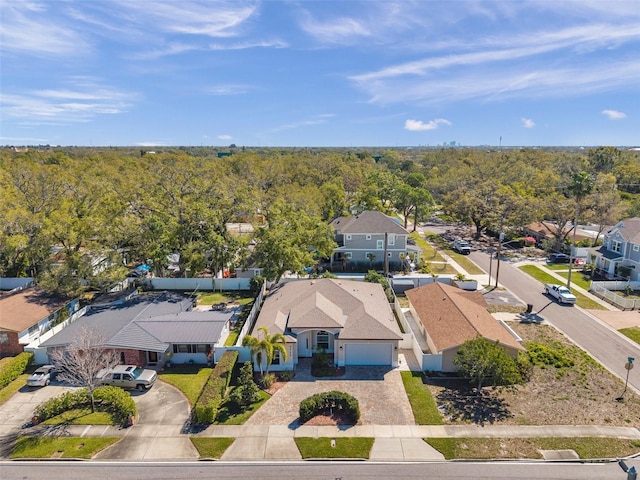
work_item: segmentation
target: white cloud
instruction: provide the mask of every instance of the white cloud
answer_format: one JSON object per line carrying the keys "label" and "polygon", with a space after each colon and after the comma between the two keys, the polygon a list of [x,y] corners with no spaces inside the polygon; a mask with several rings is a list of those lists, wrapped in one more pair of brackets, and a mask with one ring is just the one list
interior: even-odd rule
{"label": "white cloud", "polygon": [[231,140],[234,138],[230,135],[226,134],[222,134],[217,136],[217,138],[221,140]]}
{"label": "white cloud", "polygon": [[523,127],[527,128],[531,128],[535,127],[535,122],[531,119],[525,118],[521,118],[521,120]]}
{"label": "white cloud", "polygon": [[281,131],[286,130],[294,129],[302,127],[317,125],[326,123],[327,120],[335,116],[335,114],[329,114],[321,114],[313,116],[308,119],[281,125],[277,126],[270,130],[273,133]]}
{"label": "white cloud", "polygon": [[452,123],[445,119],[439,119],[431,120],[426,123],[420,120],[408,119],[410,120],[406,120],[404,128],[410,131],[422,131],[433,130],[437,129],[441,125],[452,125]]}
{"label": "white cloud", "polygon": [[255,88],[249,85],[235,84],[236,85],[231,84],[227,85],[220,85],[208,87],[205,91],[207,94],[217,96],[222,96],[244,94]]}
{"label": "white cloud", "polygon": [[342,43],[351,38],[371,37],[372,33],[362,21],[351,18],[344,17],[340,18],[332,18],[324,23],[313,19],[308,15],[305,20],[301,22],[300,26],[305,32],[323,43]]}
{"label": "white cloud", "polygon": [[606,116],[611,120],[618,120],[626,118],[626,114],[622,112],[616,110],[612,110],[606,109],[601,112],[602,114]]}

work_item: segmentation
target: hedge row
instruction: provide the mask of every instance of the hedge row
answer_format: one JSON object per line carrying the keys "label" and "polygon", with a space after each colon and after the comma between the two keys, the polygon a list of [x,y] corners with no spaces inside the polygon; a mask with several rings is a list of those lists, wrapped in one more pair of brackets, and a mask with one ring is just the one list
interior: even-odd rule
{"label": "hedge row", "polygon": [[[136,414],[136,408],[135,403],[130,394],[119,387],[111,386],[101,386],[94,389],[94,397],[96,410],[110,412],[116,420],[123,423]],[[91,398],[88,389],[84,388],[76,391],[64,393],[45,402],[37,407],[34,412],[37,417],[41,421],[51,418],[73,409],[90,407],[91,403]]]}
{"label": "hedge row", "polygon": [[24,373],[25,369],[30,365],[33,359],[33,354],[28,352],[22,352],[0,367],[0,389],[4,388],[19,376]]}
{"label": "hedge row", "polygon": [[299,408],[299,414],[300,418],[303,423],[309,420],[318,414],[328,409],[339,410],[343,412],[355,425],[360,417],[360,412],[358,400],[345,392],[333,391],[329,391],[312,395],[301,402]]}
{"label": "hedge row", "polygon": [[238,358],[238,351],[226,351],[222,356],[213,370],[198,399],[194,408],[194,418],[197,423],[213,423],[216,417],[219,408],[225,397],[227,389],[230,383],[234,367]]}

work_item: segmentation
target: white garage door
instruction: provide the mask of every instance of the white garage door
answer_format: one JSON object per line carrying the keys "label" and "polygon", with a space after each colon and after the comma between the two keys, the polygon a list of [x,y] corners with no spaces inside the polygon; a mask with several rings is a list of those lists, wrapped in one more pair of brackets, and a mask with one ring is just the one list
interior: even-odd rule
{"label": "white garage door", "polygon": [[363,344],[354,344],[345,344],[345,364],[354,366],[361,365],[392,365],[392,357],[393,345],[389,343]]}

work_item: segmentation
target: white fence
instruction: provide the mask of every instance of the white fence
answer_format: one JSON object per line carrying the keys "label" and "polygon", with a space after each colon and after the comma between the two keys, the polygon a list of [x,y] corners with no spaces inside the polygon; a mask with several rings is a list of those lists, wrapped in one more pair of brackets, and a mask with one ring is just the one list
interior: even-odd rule
{"label": "white fence", "polygon": [[49,360],[46,348],[40,347],[40,345],[86,313],[90,308],[86,306],[75,312],[66,320],[48,330],[24,348],[25,351],[30,352],[34,354],[34,364],[44,364],[49,363]]}
{"label": "white fence", "polygon": [[215,278],[213,282],[211,278],[168,278],[152,277],[150,278],[145,278],[144,281],[151,284],[151,288],[155,290],[200,291],[229,290],[250,290],[250,279],[246,278]]}
{"label": "white fence", "polygon": [[[604,299],[623,310],[631,310],[640,309],[640,300],[628,298],[613,292],[606,288],[603,284],[618,284],[631,285],[632,289],[637,290],[638,286],[633,287],[633,284],[637,284],[640,282],[592,282],[590,290],[592,292],[599,297]],[[618,290],[624,290],[624,288]]]}
{"label": "white fence", "polygon": [[244,324],[239,334],[236,342],[236,346],[241,346],[243,339],[248,333],[252,327],[254,323],[260,309],[266,290],[266,283],[263,283],[260,291],[254,302],[254,304],[246,319]]}

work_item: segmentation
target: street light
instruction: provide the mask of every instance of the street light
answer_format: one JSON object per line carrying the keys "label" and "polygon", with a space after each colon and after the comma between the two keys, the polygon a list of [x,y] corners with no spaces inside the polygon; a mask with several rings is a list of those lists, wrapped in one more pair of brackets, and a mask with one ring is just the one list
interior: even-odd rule
{"label": "street light", "polygon": [[629,357],[627,358],[627,362],[625,365],[625,369],[627,370],[624,390],[620,397],[619,397],[615,400],[622,401],[623,397],[627,389],[628,383],[629,373],[631,369],[633,369],[634,364],[633,363],[635,359],[633,358],[635,357]]}

